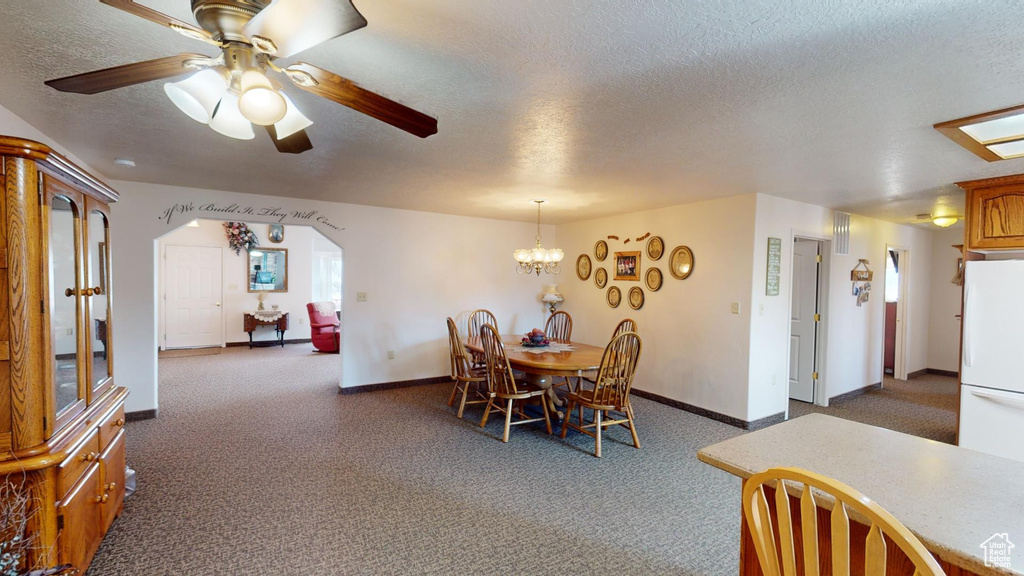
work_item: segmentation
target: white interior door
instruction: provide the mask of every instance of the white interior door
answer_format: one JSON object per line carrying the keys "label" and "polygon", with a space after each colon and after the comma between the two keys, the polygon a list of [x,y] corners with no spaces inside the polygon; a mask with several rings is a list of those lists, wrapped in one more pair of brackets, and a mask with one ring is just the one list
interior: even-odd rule
{"label": "white interior door", "polygon": [[794,243],[793,251],[790,360],[789,392],[790,398],[810,403],[814,400],[814,379],[816,348],[818,273],[819,242],[801,239],[797,239]]}
{"label": "white interior door", "polygon": [[194,246],[166,246],[164,283],[165,289],[165,348],[176,348],[221,346],[223,342],[223,327],[221,299],[222,291],[222,248]]}

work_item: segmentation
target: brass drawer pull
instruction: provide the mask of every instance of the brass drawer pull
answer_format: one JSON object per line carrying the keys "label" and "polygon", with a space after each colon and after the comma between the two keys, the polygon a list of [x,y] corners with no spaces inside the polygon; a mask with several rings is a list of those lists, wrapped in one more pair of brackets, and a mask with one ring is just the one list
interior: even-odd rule
{"label": "brass drawer pull", "polygon": [[109,492],[117,489],[117,484],[113,482],[109,484],[105,485],[104,490],[105,492]]}
{"label": "brass drawer pull", "polygon": [[114,426],[118,426],[118,427],[122,426],[126,423],[125,422],[124,418],[118,418],[113,422]]}
{"label": "brass drawer pull", "polygon": [[86,454],[82,454],[80,457],[80,461],[85,462],[93,461],[96,456],[96,453],[92,452],[90,452]]}
{"label": "brass drawer pull", "polygon": [[105,503],[109,500],[109,495],[107,494],[102,495],[104,496],[97,496],[95,501],[100,504]]}

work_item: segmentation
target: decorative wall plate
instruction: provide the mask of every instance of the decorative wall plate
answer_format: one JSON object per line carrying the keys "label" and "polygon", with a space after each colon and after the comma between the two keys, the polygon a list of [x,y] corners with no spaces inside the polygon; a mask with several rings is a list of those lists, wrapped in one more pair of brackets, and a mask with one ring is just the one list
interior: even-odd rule
{"label": "decorative wall plate", "polygon": [[605,240],[599,240],[595,245],[595,257],[597,261],[604,261],[608,254],[608,246]]}
{"label": "decorative wall plate", "polygon": [[692,252],[687,246],[678,246],[673,251],[670,257],[669,264],[669,270],[673,277],[681,280],[687,278],[692,272],[694,265],[694,257]]}
{"label": "decorative wall plate", "polygon": [[597,268],[594,273],[595,283],[598,288],[602,290],[605,286],[608,278],[606,268]]}
{"label": "decorative wall plate", "polygon": [[606,298],[608,305],[612,308],[617,308],[621,301],[621,292],[619,288],[615,286],[613,286],[608,289]]}
{"label": "decorative wall plate", "polygon": [[650,238],[647,244],[646,249],[647,254],[650,259],[655,261],[660,259],[664,252],[664,244],[662,238],[658,236]]}
{"label": "decorative wall plate", "polygon": [[663,275],[659,268],[649,268],[645,276],[645,281],[646,285],[650,291],[658,291],[662,285],[663,281]]}
{"label": "decorative wall plate", "polygon": [[628,297],[630,307],[636,310],[640,309],[644,303],[644,295],[642,290],[639,286],[634,286],[629,290]]}
{"label": "decorative wall plate", "polygon": [[589,256],[585,254],[578,256],[576,264],[576,272],[579,279],[585,281],[589,279],[591,274],[591,261]]}

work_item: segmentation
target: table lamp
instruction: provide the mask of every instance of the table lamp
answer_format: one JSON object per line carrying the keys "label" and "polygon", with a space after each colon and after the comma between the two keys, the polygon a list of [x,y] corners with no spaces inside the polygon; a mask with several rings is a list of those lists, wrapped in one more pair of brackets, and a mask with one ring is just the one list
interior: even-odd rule
{"label": "table lamp", "polygon": [[564,301],[563,295],[558,292],[558,285],[547,285],[541,296],[541,301],[545,303],[549,304],[549,310],[551,314],[554,314],[556,309],[556,304],[560,303]]}

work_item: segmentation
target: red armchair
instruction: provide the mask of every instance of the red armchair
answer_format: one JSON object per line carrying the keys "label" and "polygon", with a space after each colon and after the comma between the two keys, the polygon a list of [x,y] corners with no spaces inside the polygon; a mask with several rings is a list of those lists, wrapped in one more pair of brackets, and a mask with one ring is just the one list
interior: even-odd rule
{"label": "red armchair", "polygon": [[317,303],[308,303],[307,308],[310,324],[312,345],[321,352],[340,353],[340,321],[335,313],[333,302],[319,302]]}

